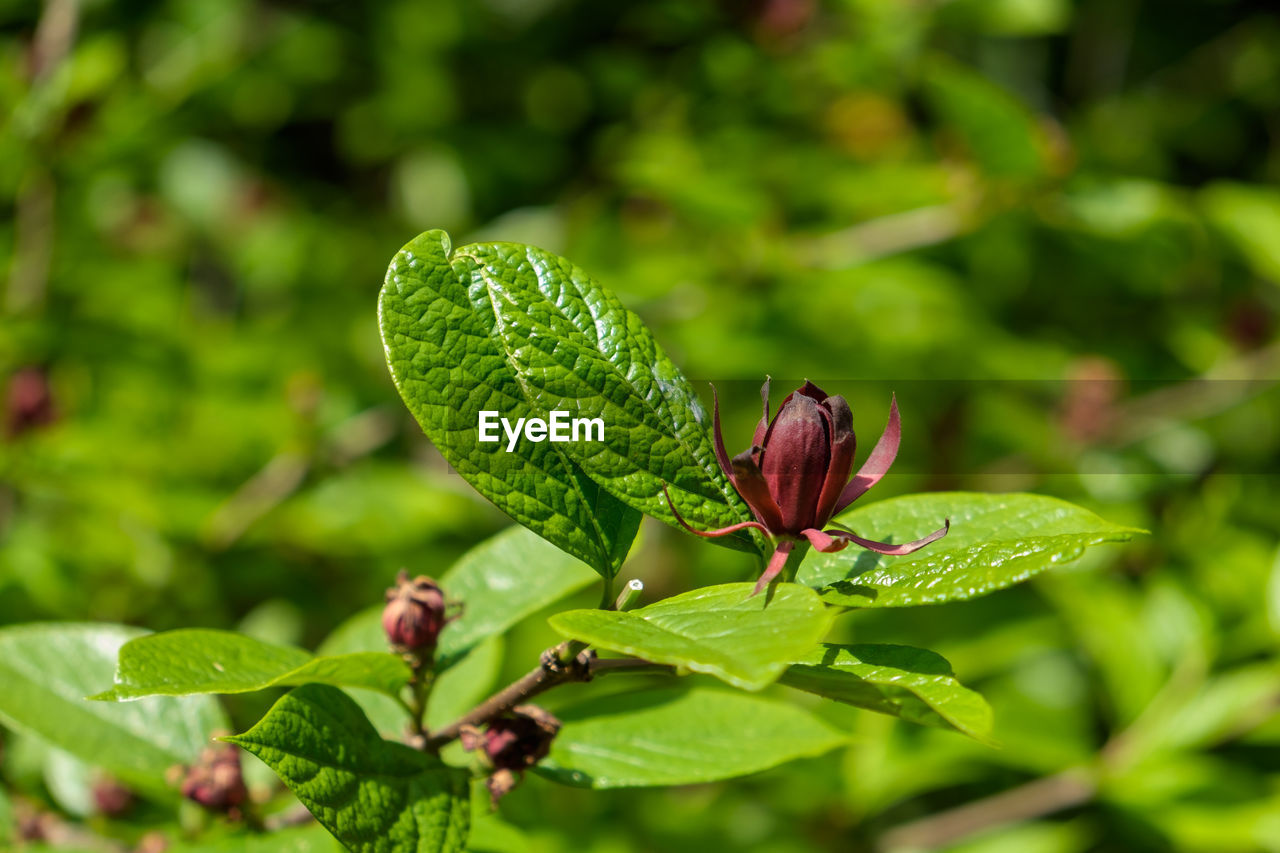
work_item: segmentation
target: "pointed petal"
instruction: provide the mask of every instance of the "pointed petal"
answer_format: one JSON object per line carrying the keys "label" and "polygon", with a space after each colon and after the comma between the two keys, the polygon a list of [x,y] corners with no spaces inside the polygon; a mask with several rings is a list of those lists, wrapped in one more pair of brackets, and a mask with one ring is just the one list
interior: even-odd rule
{"label": "pointed petal", "polygon": [[803,395],[809,397],[817,402],[821,403],[826,400],[828,396],[825,391],[806,379],[804,385],[794,393]]}
{"label": "pointed petal", "polygon": [[778,545],[766,568],[757,581],[752,596],[758,594],[776,578],[785,565],[789,556],[797,543],[792,540],[785,540]]}
{"label": "pointed petal", "polygon": [[949,519],[946,519],[943,527],[921,539],[897,545],[864,539],[844,530],[830,530],[826,532],[836,537],[845,539],[871,551],[884,555],[899,556],[912,553],[945,536],[949,530]]}
{"label": "pointed petal", "polygon": [[706,538],[715,538],[731,534],[747,528],[757,529],[768,535],[769,531],[762,524],[752,521],[744,522],[711,531],[700,531],[690,526],[674,506],[666,486],[664,484],[663,491],[673,515],[680,525],[693,534]]}
{"label": "pointed petal", "polygon": [[734,475],[722,436],[717,393],[714,385],[712,383],[713,401],[713,436],[714,448],[717,461],[725,475],[734,483]]}
{"label": "pointed petal", "polygon": [[844,549],[849,543],[844,539],[834,537],[828,533],[814,528],[807,528],[801,532],[817,551],[824,553],[833,553]]}
{"label": "pointed petal", "polygon": [[753,444],[759,446],[763,446],[764,438],[767,431],[770,419],[769,404],[769,394],[771,382],[771,377],[767,376],[761,388],[761,392],[763,415],[756,428],[753,438]]}
{"label": "pointed petal", "polygon": [[840,513],[850,504],[882,479],[892,465],[899,448],[901,433],[900,418],[895,395],[892,400],[890,413],[886,428],[866,461],[855,477],[845,487],[836,503],[832,515]]}
{"label": "pointed petal", "polygon": [[753,511],[759,521],[771,531],[781,530],[782,520],[782,513],[770,492],[757,461],[760,448],[754,447],[734,457],[731,461],[736,489]]}
{"label": "pointed petal", "polygon": [[841,395],[829,396],[821,406],[831,414],[830,426],[831,446],[828,467],[815,510],[814,525],[823,526],[834,515],[836,503],[848,481],[856,450],[856,439],[852,425],[852,415],[848,403]]}

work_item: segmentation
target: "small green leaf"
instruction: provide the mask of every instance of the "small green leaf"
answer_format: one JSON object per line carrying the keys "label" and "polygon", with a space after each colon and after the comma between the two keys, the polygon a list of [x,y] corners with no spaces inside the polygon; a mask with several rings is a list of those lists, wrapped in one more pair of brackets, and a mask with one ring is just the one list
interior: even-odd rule
{"label": "small green leaf", "polygon": [[278,701],[263,719],[246,733],[226,738],[270,765],[323,826],[355,853],[443,853],[464,850],[470,819],[468,775],[403,744],[382,740],[359,708],[344,692],[328,685],[310,684],[292,690]]}
{"label": "small green leaf", "polygon": [[521,379],[500,336],[489,291],[472,286],[470,271],[475,262],[456,256],[444,231],[427,231],[406,245],[391,262],[379,300],[379,319],[387,360],[394,382],[407,406],[444,457],[462,477],[512,518],[607,576],[614,574],[625,557],[638,528],[639,513],[625,506],[591,479],[571,457],[563,443],[524,441],[517,452],[507,452],[505,442],[478,442],[479,411],[495,411],[515,424],[518,418],[545,417]]}
{"label": "small green leaf", "polygon": [[362,652],[317,658],[300,649],[270,644],[233,632],[204,629],[184,629],[141,637],[125,644],[120,650],[114,688],[92,698],[119,701],[143,696],[212,693],[228,694],[250,692],[278,686],[295,686],[309,682],[374,689],[395,697],[413,676],[404,660],[388,652]]}
{"label": "small green leaf", "polygon": [[780,683],[851,705],[895,716],[919,724],[952,728],[985,743],[991,744],[992,712],[982,696],[959,683],[946,660],[934,652],[909,646],[861,644],[847,646],[824,644],[796,661],[781,677]]}
{"label": "small green leaf", "polygon": [[517,622],[595,581],[595,574],[584,564],[521,528],[513,527],[486,540],[464,554],[439,581],[449,602],[458,601],[462,606],[461,615],[441,632],[437,654],[437,670],[447,668],[478,643],[488,637],[500,634]]}
{"label": "small green leaf", "polygon": [[687,691],[671,689],[615,694],[556,711],[564,725],[553,743],[549,757],[537,766],[539,772],[562,783],[597,788],[694,784],[730,778],[760,771],[797,758],[817,756],[847,742],[847,737],[801,708],[764,698],[720,690],[695,688]]}
{"label": "small green leaf", "polygon": [[172,798],[175,792],[164,783],[165,772],[171,765],[192,762],[214,732],[227,727],[226,719],[216,702],[207,698],[158,697],[120,705],[88,702],[83,698],[109,684],[119,648],[127,641],[144,633],[138,629],[115,625],[59,623],[22,625],[0,629],[0,723],[39,737],[91,765],[105,769],[127,783],[159,798]]}
{"label": "small green leaf", "polygon": [[564,636],[602,648],[715,676],[742,689],[759,690],[776,680],[791,662],[805,653],[825,635],[834,616],[811,590],[796,584],[777,584],[770,592],[752,596],[753,584],[741,583],[702,588],[672,597],[634,611],[575,610],[557,614],[549,620],[552,628]]}
{"label": "small green leaf", "polygon": [[1127,541],[1143,531],[1109,523],[1090,511],[1058,499],[1029,494],[998,494],[943,492],[893,498],[849,511],[836,520],[866,539],[900,542],[922,537],[951,519],[951,530],[946,537],[913,554],[900,557],[883,556],[853,547],[833,554],[809,553],[800,567],[796,581],[820,589],[824,601],[848,607],[903,607],[968,599],[1016,584],[1038,573],[1080,557],[1088,546]]}

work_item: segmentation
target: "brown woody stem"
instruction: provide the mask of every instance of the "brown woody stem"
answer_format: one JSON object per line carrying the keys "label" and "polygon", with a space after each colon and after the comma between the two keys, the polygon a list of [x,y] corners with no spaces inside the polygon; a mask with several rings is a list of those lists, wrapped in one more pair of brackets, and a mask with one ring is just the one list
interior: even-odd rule
{"label": "brown woody stem", "polygon": [[540,665],[449,724],[430,734],[423,747],[430,752],[437,752],[444,746],[458,738],[463,727],[483,725],[536,696],[561,684],[590,681],[594,676],[623,671],[640,672],[672,672],[673,668],[636,658],[608,659],[601,660],[585,650],[585,645],[572,640],[544,652]]}

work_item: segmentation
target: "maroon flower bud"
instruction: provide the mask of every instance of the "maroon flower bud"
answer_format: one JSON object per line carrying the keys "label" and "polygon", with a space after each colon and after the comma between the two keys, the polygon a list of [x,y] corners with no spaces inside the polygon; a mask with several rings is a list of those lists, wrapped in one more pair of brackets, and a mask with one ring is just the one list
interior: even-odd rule
{"label": "maroon flower bud", "polygon": [[561,726],[557,718],[537,706],[523,705],[514,707],[509,714],[490,721],[484,731],[470,725],[463,727],[459,737],[465,750],[472,751],[479,750],[495,772],[486,781],[494,804],[513,788],[527,768],[531,767],[548,754],[552,743]]}
{"label": "maroon flower bud", "polygon": [[104,776],[95,780],[91,788],[92,797],[97,812],[108,817],[117,817],[123,815],[132,807],[134,800],[132,792],[117,780]]}
{"label": "maroon flower bud", "polygon": [[211,810],[223,812],[235,816],[249,797],[243,778],[238,748],[229,744],[209,746],[203,750],[196,764],[186,769],[181,784],[181,792],[183,796]]}
{"label": "maroon flower bud", "polygon": [[720,466],[757,519],[712,531],[697,531],[690,527],[671,504],[673,515],[687,530],[703,537],[723,536],[747,528],[759,529],[777,543],[773,557],[757,583],[756,593],[776,577],[799,541],[806,540],[821,552],[838,552],[851,542],[878,553],[889,555],[906,555],[946,535],[950,523],[922,539],[898,545],[864,539],[844,529],[822,530],[831,519],[882,479],[896,457],[901,433],[896,397],[892,402],[887,427],[857,475],[850,479],[856,444],[850,407],[841,395],[828,395],[810,381],[785,398],[775,418],[769,419],[769,379],[762,385],[763,415],[756,429],[752,447],[731,459],[726,451],[720,427],[717,397],[714,412],[714,447]]}
{"label": "maroon flower bud", "polygon": [[6,393],[5,410],[5,426],[7,435],[12,438],[27,432],[54,423],[57,415],[50,386],[45,371],[36,367],[26,367],[15,372],[10,379]]}
{"label": "maroon flower bud", "polygon": [[402,569],[397,576],[396,586],[387,590],[385,607],[382,616],[382,625],[390,643],[396,651],[428,654],[434,651],[439,634],[446,622],[444,595],[433,579],[426,576],[419,576],[410,580],[407,572]]}

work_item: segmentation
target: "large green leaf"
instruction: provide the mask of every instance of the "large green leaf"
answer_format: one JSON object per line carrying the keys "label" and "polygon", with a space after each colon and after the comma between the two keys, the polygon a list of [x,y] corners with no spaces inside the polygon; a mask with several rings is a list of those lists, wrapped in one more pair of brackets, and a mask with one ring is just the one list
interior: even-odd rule
{"label": "large green leaf", "polygon": [[790,663],[809,651],[826,634],[835,612],[827,609],[813,591],[797,584],[777,584],[768,594],[752,595],[753,583],[739,583],[702,588],[668,598],[635,611],[575,610],[554,615],[548,622],[562,635],[602,648],[711,675],[744,689],[757,691],[777,679]]}
{"label": "large green leaf", "polygon": [[465,245],[454,253],[456,267],[469,277],[472,292],[482,292],[496,319],[495,332],[535,406],[545,413],[566,410],[570,417],[603,418],[604,441],[567,444],[571,455],[593,479],[635,508],[678,527],[663,491],[664,484],[687,519],[713,528],[751,519],[751,514],[715,460],[707,416],[693,388],[658,345],[642,321],[611,293],[566,259],[530,246],[499,243]]}
{"label": "large green leaf", "polygon": [[638,527],[639,515],[598,486],[566,452],[566,444],[524,442],[517,452],[506,452],[505,442],[478,442],[479,411],[496,411],[509,420],[544,416],[531,399],[497,334],[496,321],[487,291],[469,288],[469,261],[454,257],[447,234],[430,230],[411,241],[392,259],[379,302],[379,318],[389,369],[405,403],[448,462],[482,494],[522,524],[607,575],[613,575],[625,557]]}
{"label": "large green leaf", "polygon": [[[401,395],[426,432],[461,475],[518,521],[606,574],[615,572],[636,530],[637,516],[631,507],[676,524],[661,492],[664,484],[692,523],[713,528],[749,519],[749,512],[715,462],[704,412],[692,388],[657,345],[638,317],[571,263],[552,254],[517,244],[476,244],[453,250],[447,234],[430,230],[409,243],[392,261],[380,301],[380,318],[389,366]],[[522,438],[512,453],[505,442],[479,442],[479,412],[492,411],[514,423],[519,418],[548,418],[552,411],[565,411],[569,418],[603,419],[603,441],[535,442]],[[754,542],[743,535],[725,543],[754,549]]]}
{"label": "large green leaf", "polygon": [[902,607],[968,599],[1010,586],[1047,569],[1080,557],[1090,545],[1126,541],[1143,531],[1112,524],[1085,509],[1058,499],[1029,494],[995,494],[954,492],[913,495],[881,501],[845,513],[837,520],[865,538],[901,542],[921,537],[951,519],[951,531],[944,538],[909,556],[887,557],[853,547],[833,554],[808,553],[798,572],[797,581],[821,590],[824,601],[851,607]]}
{"label": "large green leaf", "polygon": [[819,755],[847,742],[847,737],[804,710],[793,705],[739,693],[713,689],[665,689],[610,695],[557,711],[563,725],[546,760],[537,766],[540,772],[563,783],[598,788],[692,784],[734,777],[763,770],[793,759]]}
{"label": "large green leaf", "polygon": [[250,692],[278,686],[294,686],[311,682],[374,689],[395,697],[413,676],[403,659],[389,652],[361,652],[316,658],[301,649],[270,644],[234,632],[205,629],[182,629],[133,639],[120,649],[114,688],[92,698],[117,701],[144,696]]}
{"label": "large green leaf", "polygon": [[87,763],[99,767],[156,797],[175,796],[164,780],[165,771],[173,765],[192,762],[214,733],[227,727],[226,718],[213,699],[158,697],[121,704],[90,702],[83,698],[109,685],[120,646],[143,633],[140,629],[114,625],[61,623],[24,625],[0,629],[0,722],[39,737]]}
{"label": "large green leaf", "polygon": [[586,586],[596,579],[593,573],[580,562],[521,528],[513,527],[486,540],[464,554],[439,581],[449,601],[459,601],[462,606],[461,615],[441,632],[437,654],[437,669],[447,668],[478,643],[488,637],[499,634],[526,617]]}
{"label": "large green leaf", "polygon": [[956,679],[948,662],[932,651],[907,646],[863,644],[847,646],[824,644],[797,660],[781,677],[780,683],[852,705],[895,716],[920,724],[952,728],[987,743],[991,742],[992,712],[981,695],[965,687]]}
{"label": "large green leaf", "polygon": [[310,683],[292,691],[280,699],[262,720],[246,733],[226,738],[266,762],[331,833],[356,853],[441,853],[464,850],[470,819],[468,775],[403,744],[382,740],[358,706],[338,688]]}

